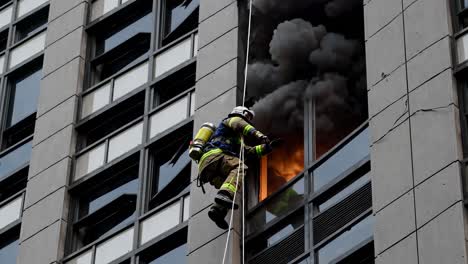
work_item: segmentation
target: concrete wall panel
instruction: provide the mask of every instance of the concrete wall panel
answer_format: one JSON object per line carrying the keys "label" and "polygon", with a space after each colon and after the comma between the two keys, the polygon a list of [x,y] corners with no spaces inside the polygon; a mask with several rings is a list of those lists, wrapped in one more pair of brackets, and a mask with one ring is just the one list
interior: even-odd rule
{"label": "concrete wall panel", "polygon": [[396,16],[402,12],[401,0],[373,0],[364,6],[365,18],[365,39],[368,39],[378,31],[382,29],[386,25],[392,21]]}

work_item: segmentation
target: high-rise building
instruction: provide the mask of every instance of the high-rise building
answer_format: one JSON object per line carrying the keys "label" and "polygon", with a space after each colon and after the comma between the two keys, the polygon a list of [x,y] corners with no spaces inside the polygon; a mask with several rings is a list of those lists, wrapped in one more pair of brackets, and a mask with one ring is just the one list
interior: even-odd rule
{"label": "high-rise building", "polygon": [[[371,264],[419,264],[468,263],[468,216],[465,205],[468,145],[466,73],[468,68],[468,0],[253,0],[251,25],[249,0],[0,0],[0,264],[243,264]],[[244,194],[239,194],[244,209],[236,210],[229,230],[219,229],[207,216],[217,190],[205,183],[206,194],[197,185],[197,165],[188,157],[188,145],[197,129],[205,122],[219,123],[236,105],[251,106],[257,114],[253,124],[272,138],[281,138],[284,142],[265,158],[248,160]],[[244,83],[246,62],[251,65]]]}

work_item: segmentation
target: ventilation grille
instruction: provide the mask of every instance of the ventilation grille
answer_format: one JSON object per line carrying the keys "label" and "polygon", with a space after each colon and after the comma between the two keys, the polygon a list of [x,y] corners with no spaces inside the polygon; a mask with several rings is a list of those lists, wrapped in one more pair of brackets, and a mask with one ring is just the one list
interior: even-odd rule
{"label": "ventilation grille", "polygon": [[370,182],[340,202],[319,215],[315,218],[313,223],[314,235],[314,243],[316,244],[332,234],[345,225],[372,207],[371,184]]}
{"label": "ventilation grille", "polygon": [[256,256],[247,263],[252,264],[263,264],[270,263],[281,264],[285,264],[293,260],[299,256],[304,252],[304,240],[305,242],[304,233],[304,227],[301,227],[289,236],[277,244],[271,247],[262,253]]}

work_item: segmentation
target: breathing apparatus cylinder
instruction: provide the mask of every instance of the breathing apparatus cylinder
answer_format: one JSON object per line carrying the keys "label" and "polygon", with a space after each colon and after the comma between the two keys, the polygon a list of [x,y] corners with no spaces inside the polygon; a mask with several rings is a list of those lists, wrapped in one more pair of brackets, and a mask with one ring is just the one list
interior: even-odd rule
{"label": "breathing apparatus cylinder", "polygon": [[203,154],[203,149],[205,145],[210,139],[216,129],[215,125],[211,123],[204,123],[200,128],[192,142],[190,144],[189,151],[189,155],[193,160],[198,161],[199,161]]}

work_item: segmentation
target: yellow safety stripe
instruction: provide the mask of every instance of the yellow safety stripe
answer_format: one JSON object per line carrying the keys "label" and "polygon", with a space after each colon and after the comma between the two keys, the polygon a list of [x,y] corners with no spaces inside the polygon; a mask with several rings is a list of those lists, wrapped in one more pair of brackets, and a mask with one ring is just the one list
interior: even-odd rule
{"label": "yellow safety stripe", "polygon": [[244,135],[248,135],[252,129],[253,129],[255,128],[251,125],[249,124],[244,128],[243,133]]}
{"label": "yellow safety stripe", "polygon": [[224,183],[221,187],[221,189],[227,189],[233,192],[236,192],[237,191],[237,187],[234,185],[230,183]]}
{"label": "yellow safety stripe", "polygon": [[263,146],[259,145],[255,147],[256,153],[259,157],[261,157],[263,153],[262,148],[262,147]]}
{"label": "yellow safety stripe", "polygon": [[203,155],[200,160],[199,165],[203,164],[204,160],[208,157],[214,154],[217,154],[222,153],[222,150],[218,148],[211,150],[207,152],[204,154]]}
{"label": "yellow safety stripe", "polygon": [[228,126],[232,128],[232,123],[243,119],[239,118],[241,117],[234,117],[230,118],[230,119],[228,123]]}

